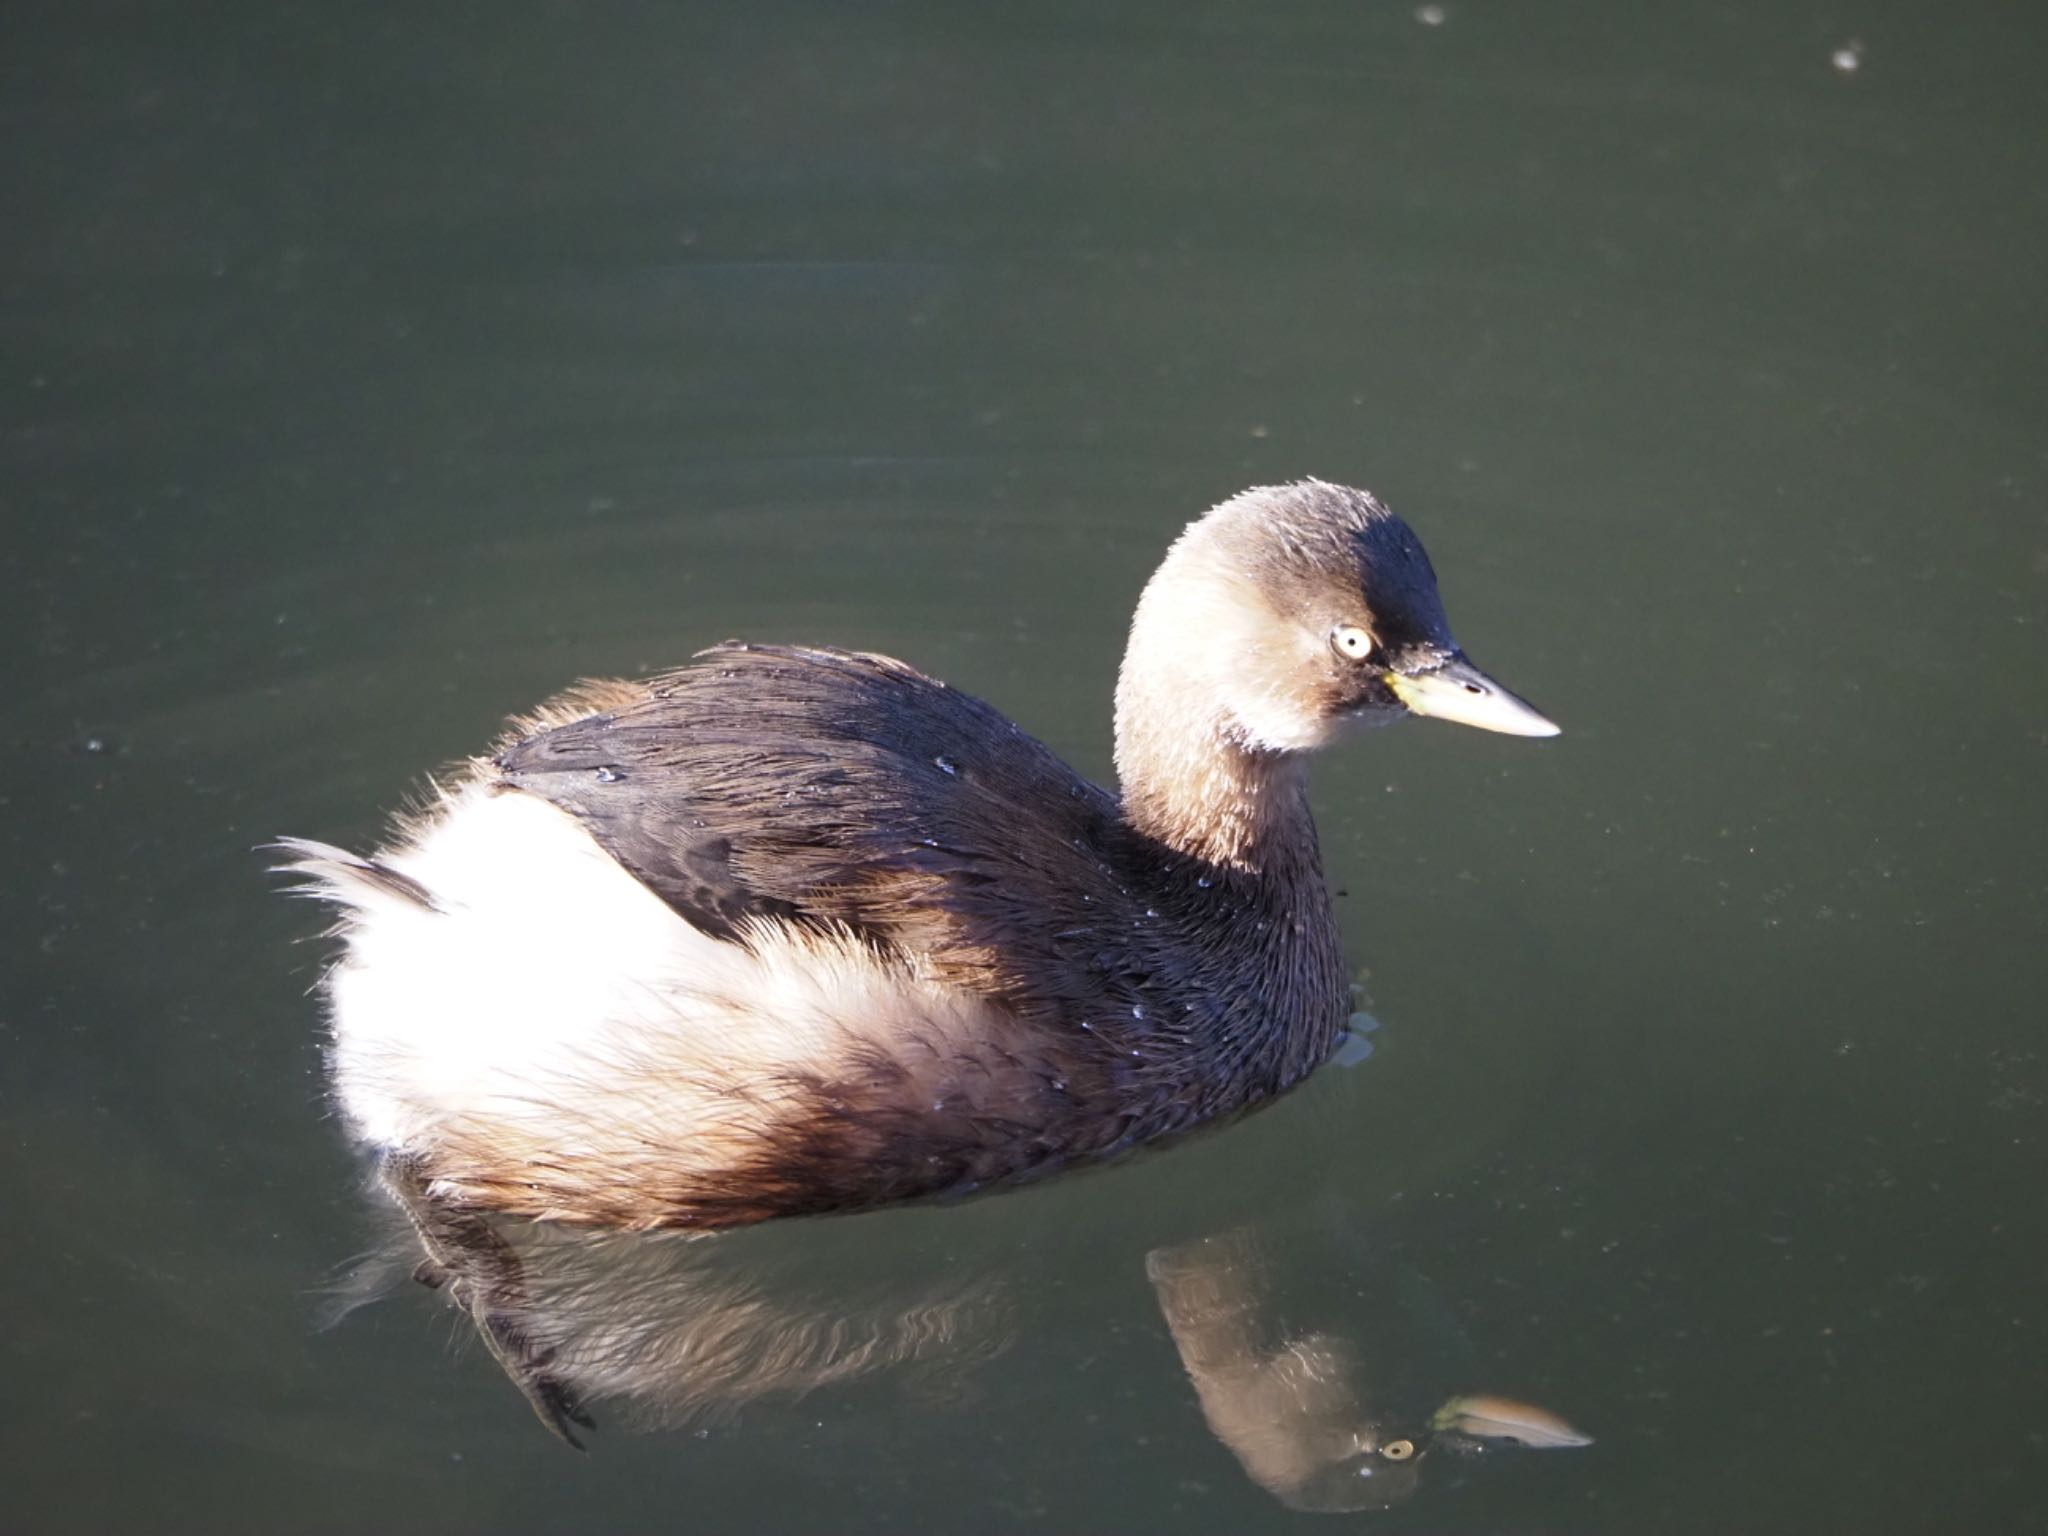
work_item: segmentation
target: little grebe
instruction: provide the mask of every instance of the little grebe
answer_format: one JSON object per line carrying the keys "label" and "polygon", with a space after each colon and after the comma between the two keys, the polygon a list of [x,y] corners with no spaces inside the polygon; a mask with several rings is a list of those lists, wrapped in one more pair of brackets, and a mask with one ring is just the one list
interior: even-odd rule
{"label": "little grebe", "polygon": [[356,1137],[452,1208],[638,1229],[709,1229],[971,1190],[1107,1155],[1281,1093],[1332,1053],[1348,1013],[1348,985],[1306,793],[1304,756],[1346,727],[1423,714],[1530,737],[1558,728],[1470,665],[1452,639],[1429,560],[1409,527],[1365,491],[1311,481],[1245,491],[1187,527],[1141,595],[1116,691],[1118,795],[1086,781],[993,708],[885,656],[727,643],[652,681],[587,683],[523,719],[370,858],[290,839],[300,889],[339,906],[344,952],[326,977],[336,1094]]}

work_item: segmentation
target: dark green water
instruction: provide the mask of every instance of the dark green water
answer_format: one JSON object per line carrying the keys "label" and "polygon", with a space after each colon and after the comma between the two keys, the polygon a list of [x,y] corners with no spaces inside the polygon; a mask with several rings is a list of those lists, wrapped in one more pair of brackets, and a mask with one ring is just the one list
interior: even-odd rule
{"label": "dark green water", "polygon": [[[1246,1531],[1313,1527],[1258,1487],[1208,1428],[1145,1273],[1147,1250],[1258,1217],[1274,1263],[1348,1334],[1565,1414],[1597,1445],[1422,1466],[1413,1498],[1360,1520],[1394,1532],[2014,1531],[2048,1526],[2044,1160],[2048,534],[2042,254],[2048,223],[2048,21],[2022,7],[1450,3],[1437,26],[1391,5],[13,7],[0,25],[0,625],[9,682],[0,704],[0,1093],[1,1525],[10,1531],[671,1530]],[[874,1376],[680,1433],[599,1432],[587,1460],[555,1447],[438,1300],[411,1286],[319,1333],[321,1301],[376,1231],[322,1092],[313,911],[274,899],[251,845],[288,831],[364,846],[411,782],[572,677],[652,669],[729,634],[878,647],[995,700],[1090,772],[1107,774],[1108,696],[1130,602],[1178,524],[1243,485],[1306,472],[1377,488],[1424,533],[1467,647],[1567,727],[1542,746],[1419,723],[1356,743],[1317,770],[1324,847],[1380,1028],[1376,1053],[1247,1124],[1126,1167],[1004,1198],[759,1234],[761,1257],[821,1287],[883,1255],[1000,1290],[994,1346],[941,1385]]]}

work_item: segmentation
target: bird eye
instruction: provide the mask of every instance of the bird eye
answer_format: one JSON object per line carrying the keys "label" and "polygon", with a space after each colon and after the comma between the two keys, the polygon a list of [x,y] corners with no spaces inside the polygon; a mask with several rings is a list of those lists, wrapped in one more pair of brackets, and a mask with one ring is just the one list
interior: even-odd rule
{"label": "bird eye", "polygon": [[1398,1439],[1381,1447],[1381,1455],[1388,1460],[1398,1462],[1410,1459],[1415,1453],[1414,1443],[1407,1439]]}
{"label": "bird eye", "polygon": [[1342,625],[1333,630],[1332,645],[1337,652],[1348,659],[1358,661],[1367,659],[1374,652],[1374,639],[1367,630],[1353,625]]}

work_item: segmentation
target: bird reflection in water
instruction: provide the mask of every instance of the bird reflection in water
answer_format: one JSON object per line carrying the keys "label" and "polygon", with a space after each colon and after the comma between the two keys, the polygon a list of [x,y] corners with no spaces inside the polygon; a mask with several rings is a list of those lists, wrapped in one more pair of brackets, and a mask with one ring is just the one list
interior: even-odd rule
{"label": "bird reflection in water", "polygon": [[[1453,1395],[1428,1408],[1399,1362],[1384,1357],[1412,1340],[1420,1278],[1392,1266],[1369,1266],[1354,1289],[1382,1323],[1377,1337],[1348,1336],[1321,1329],[1291,1329],[1285,1324],[1266,1254],[1249,1227],[1218,1236],[1151,1250],[1145,1266],[1211,1432],[1231,1450],[1251,1479],[1292,1509],[1337,1512],[1387,1507],[1414,1493],[1425,1457],[1444,1452],[1469,1455],[1495,1445],[1562,1449],[1590,1444],[1590,1439],[1548,1410],[1489,1395]],[[1388,1375],[1374,1371],[1374,1345]]]}
{"label": "bird reflection in water", "polygon": [[[886,1371],[904,1372],[937,1394],[1009,1345],[1013,1330],[1008,1292],[991,1276],[905,1278],[885,1257],[863,1267],[857,1254],[835,1250],[825,1263],[802,1245],[771,1243],[623,1233],[482,1215],[434,1200],[416,1171],[395,1158],[380,1169],[379,1186],[405,1215],[418,1245],[411,1278],[439,1291],[472,1322],[482,1343],[552,1433],[578,1450],[595,1421],[585,1404],[605,1401],[636,1429],[664,1429],[717,1420],[764,1398],[787,1398]],[[385,1262],[372,1261],[351,1290],[379,1288]]]}
{"label": "bird reflection in water", "polygon": [[[815,1241],[763,1246],[716,1239],[620,1234],[479,1215],[437,1202],[402,1159],[381,1168],[378,1185],[407,1219],[406,1258],[387,1254],[382,1270],[410,1273],[467,1315],[482,1343],[552,1433],[580,1449],[597,1405],[637,1429],[666,1429],[718,1419],[766,1398],[786,1398],[886,1372],[909,1378],[926,1396],[954,1397],[973,1370],[1003,1354],[1019,1334],[1017,1286],[1001,1272],[935,1275],[848,1240],[822,1257]],[[1301,1233],[1270,1242],[1257,1226],[1151,1247],[1142,1264],[1208,1426],[1252,1480],[1290,1508],[1319,1512],[1387,1508],[1415,1492],[1427,1463],[1498,1447],[1565,1448],[1591,1443],[1563,1419],[1540,1408],[1455,1387],[1472,1385],[1469,1347],[1419,1274],[1364,1251],[1347,1221],[1336,1256],[1317,1254],[1310,1281],[1341,1270],[1344,1318],[1330,1326],[1298,1326],[1289,1283],[1300,1269]],[[850,1224],[809,1224],[811,1235]]]}

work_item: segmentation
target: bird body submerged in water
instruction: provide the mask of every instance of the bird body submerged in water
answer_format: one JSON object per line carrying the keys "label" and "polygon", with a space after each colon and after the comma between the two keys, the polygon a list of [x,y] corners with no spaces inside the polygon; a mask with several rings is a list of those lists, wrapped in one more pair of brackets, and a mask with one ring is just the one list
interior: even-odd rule
{"label": "bird body submerged in water", "polygon": [[1520,735],[1554,735],[1557,727],[1470,666],[1452,640],[1427,556],[1407,526],[1367,493],[1313,481],[1245,492],[1188,526],[1142,594],[1116,693],[1118,794],[1090,784],[996,710],[888,658],[833,650],[727,644],[647,683],[588,683],[520,722],[371,858],[291,840],[302,889],[339,906],[344,952],[326,978],[336,1093],[354,1135],[451,1207],[630,1228],[716,1229],[787,1215],[847,1210],[1034,1176],[1245,1108],[1289,1088],[1335,1049],[1349,1008],[1345,970],[1306,795],[1304,755],[1352,724],[1426,713]]}

